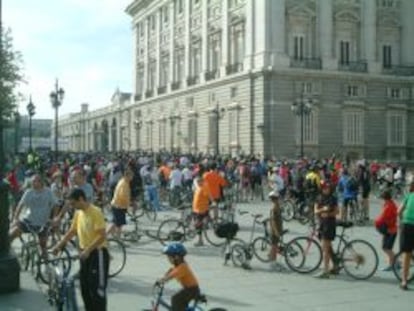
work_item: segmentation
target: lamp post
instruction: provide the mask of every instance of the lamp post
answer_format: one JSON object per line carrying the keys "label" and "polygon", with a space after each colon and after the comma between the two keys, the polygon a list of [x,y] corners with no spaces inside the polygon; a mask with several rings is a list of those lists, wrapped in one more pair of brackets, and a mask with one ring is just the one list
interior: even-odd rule
{"label": "lamp post", "polygon": [[312,110],[313,102],[311,98],[304,98],[303,93],[300,99],[295,100],[291,107],[292,112],[296,115],[300,117],[300,157],[303,158],[304,156],[304,117],[310,114]]}
{"label": "lamp post", "polygon": [[219,104],[217,101],[216,106],[212,111],[215,114],[216,118],[215,122],[216,120],[215,126],[216,124],[216,133],[215,131],[216,137],[216,141],[215,139],[216,147],[215,145],[216,156],[218,156],[220,152],[219,147],[220,147],[219,142],[219,120],[223,118],[225,110],[224,108],[219,109]]}
{"label": "lamp post", "polygon": [[20,119],[20,115],[18,111],[15,111],[14,114],[15,131],[14,134],[14,152],[16,156],[18,152],[19,138],[18,140],[19,133]]}
{"label": "lamp post", "polygon": [[35,114],[35,105],[33,104],[31,96],[30,95],[29,102],[26,107],[27,109],[27,110],[29,118],[29,152],[33,151],[32,150],[32,119]]}
{"label": "lamp post", "polygon": [[136,140],[137,150],[141,149],[140,148],[140,137],[142,125],[142,120],[137,120],[137,118],[134,122],[134,127],[136,131]]}
{"label": "lamp post", "polygon": [[58,79],[56,79],[55,86],[55,90],[50,93],[50,98],[52,105],[52,106],[55,110],[55,135],[54,139],[55,149],[55,161],[58,161],[58,109],[61,105],[64,97],[64,93],[65,93],[63,88],[59,88],[58,81]]}

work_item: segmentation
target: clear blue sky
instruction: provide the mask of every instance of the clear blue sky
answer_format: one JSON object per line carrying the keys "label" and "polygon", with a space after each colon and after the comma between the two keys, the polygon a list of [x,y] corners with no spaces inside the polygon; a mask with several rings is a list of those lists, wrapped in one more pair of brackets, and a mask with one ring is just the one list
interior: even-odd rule
{"label": "clear blue sky", "polygon": [[[28,98],[31,93],[36,109],[35,118],[54,118],[54,113],[49,99],[49,95],[54,87],[56,77],[61,85],[67,92],[59,114],[62,115],[79,111],[81,103],[88,102],[92,110],[109,104],[112,95],[117,87],[122,91],[130,92],[132,88],[133,66],[133,41],[130,18],[124,11],[126,7],[133,0],[3,0],[3,21],[5,27],[11,28],[14,41],[14,48],[23,54],[24,64],[24,72],[27,82],[22,88],[22,92]],[[27,100],[19,104],[21,113],[26,114]]]}

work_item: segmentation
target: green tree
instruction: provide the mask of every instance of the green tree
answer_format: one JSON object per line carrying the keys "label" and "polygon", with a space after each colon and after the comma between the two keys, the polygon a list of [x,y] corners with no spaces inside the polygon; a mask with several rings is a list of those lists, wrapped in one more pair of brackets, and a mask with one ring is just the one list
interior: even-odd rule
{"label": "green tree", "polygon": [[[3,31],[0,27],[0,163],[4,163],[4,150],[3,133],[5,128],[10,121],[16,108],[16,104],[21,96],[17,91],[19,84],[23,82],[22,63],[22,56],[20,52],[14,50],[12,37],[10,29]],[[1,171],[4,165],[0,165],[0,177],[4,172]]]}

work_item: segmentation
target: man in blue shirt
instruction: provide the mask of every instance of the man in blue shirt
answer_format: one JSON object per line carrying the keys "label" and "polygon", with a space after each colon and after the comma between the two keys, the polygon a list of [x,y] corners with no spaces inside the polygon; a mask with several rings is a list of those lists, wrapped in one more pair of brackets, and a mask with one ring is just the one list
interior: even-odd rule
{"label": "man in blue shirt", "polygon": [[357,202],[358,190],[358,183],[354,176],[350,175],[347,168],[344,168],[341,176],[338,183],[338,190],[341,195],[343,199],[342,210],[341,208],[340,217],[343,221],[347,220],[348,211],[348,207],[351,201]]}

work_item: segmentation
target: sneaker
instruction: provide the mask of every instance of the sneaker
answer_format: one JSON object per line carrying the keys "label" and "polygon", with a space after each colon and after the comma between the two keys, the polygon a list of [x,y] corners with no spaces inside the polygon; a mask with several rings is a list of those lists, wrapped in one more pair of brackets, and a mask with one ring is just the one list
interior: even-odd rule
{"label": "sneaker", "polygon": [[329,279],[330,277],[330,273],[325,271],[320,272],[319,274],[315,275],[315,278],[324,279]]}
{"label": "sneaker", "polygon": [[337,275],[339,274],[339,270],[341,270],[337,267],[333,267],[329,272],[330,275]]}
{"label": "sneaker", "polygon": [[387,267],[383,267],[381,270],[381,271],[386,272],[392,271],[393,270],[392,266],[385,266]]}

